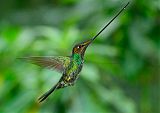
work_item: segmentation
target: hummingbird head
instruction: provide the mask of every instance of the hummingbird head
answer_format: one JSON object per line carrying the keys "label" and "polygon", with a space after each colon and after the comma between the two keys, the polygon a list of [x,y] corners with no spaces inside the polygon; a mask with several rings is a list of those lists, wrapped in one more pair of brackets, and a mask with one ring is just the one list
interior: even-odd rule
{"label": "hummingbird head", "polygon": [[86,50],[86,49],[92,41],[92,39],[91,39],[89,40],[88,40],[84,42],[78,44],[74,46],[73,51],[72,49],[72,54],[78,53],[76,54],[81,54],[81,55],[83,59],[84,54]]}
{"label": "hummingbird head", "polygon": [[72,51],[72,55],[76,54],[80,54],[83,59],[83,57],[87,47],[90,45],[88,44],[91,44],[93,40],[94,40],[108,27],[121,13],[128,5],[129,3],[128,1],[127,4],[113,17],[100,31],[91,39],[84,42],[78,44],[74,46],[73,50]]}

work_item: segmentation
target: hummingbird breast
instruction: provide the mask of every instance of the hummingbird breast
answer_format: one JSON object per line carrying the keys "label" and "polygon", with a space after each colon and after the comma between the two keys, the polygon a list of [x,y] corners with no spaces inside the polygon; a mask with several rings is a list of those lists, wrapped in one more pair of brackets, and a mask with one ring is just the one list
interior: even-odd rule
{"label": "hummingbird breast", "polygon": [[82,59],[81,63],[77,63],[77,61],[73,60],[72,60],[69,65],[66,69],[63,74],[64,80],[69,83],[72,83],[76,81],[74,80],[77,80],[79,76],[80,71],[81,72],[83,65],[83,61]]}

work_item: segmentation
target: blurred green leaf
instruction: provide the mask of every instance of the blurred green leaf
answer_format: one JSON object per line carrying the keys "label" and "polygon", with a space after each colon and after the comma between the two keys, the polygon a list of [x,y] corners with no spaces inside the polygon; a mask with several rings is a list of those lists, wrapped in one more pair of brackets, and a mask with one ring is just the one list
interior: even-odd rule
{"label": "blurred green leaf", "polygon": [[55,91],[43,104],[39,104],[36,102],[38,97],[53,86],[54,86],[61,76],[61,74],[55,71],[41,68],[16,59],[17,57],[28,56],[46,56],[56,55],[65,56],[71,55],[72,49],[74,45],[84,40],[87,40],[95,35],[121,8],[128,1],[94,0],[72,0],[30,1],[8,1],[1,0],[0,3],[0,84],[0,112],[5,113],[60,113],[128,113],[159,113],[159,107],[157,103],[160,97],[159,94],[159,62],[160,58],[159,23],[159,5],[158,1],[137,1],[139,0],[130,1],[130,5],[126,9],[86,50],[84,66],[79,78],[74,86]]}

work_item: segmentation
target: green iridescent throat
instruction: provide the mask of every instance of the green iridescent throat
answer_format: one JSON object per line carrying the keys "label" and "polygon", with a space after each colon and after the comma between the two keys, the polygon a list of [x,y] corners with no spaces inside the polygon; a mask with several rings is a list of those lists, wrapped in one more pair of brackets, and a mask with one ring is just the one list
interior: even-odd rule
{"label": "green iridescent throat", "polygon": [[73,59],[78,63],[76,64],[81,64],[82,62],[81,54],[76,53],[74,54],[73,55]]}

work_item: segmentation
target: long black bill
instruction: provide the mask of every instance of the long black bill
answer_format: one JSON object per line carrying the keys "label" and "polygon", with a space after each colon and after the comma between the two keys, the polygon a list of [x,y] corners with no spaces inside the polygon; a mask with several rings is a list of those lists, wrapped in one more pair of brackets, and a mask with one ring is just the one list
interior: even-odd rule
{"label": "long black bill", "polygon": [[116,18],[121,14],[124,9],[125,11],[125,8],[129,5],[129,1],[115,16],[101,29],[91,40],[91,42],[98,36],[103,32],[101,31],[104,31]]}
{"label": "long black bill", "polygon": [[115,15],[100,31],[93,37],[93,38],[81,43],[79,43],[85,45],[85,50],[88,46],[88,45],[92,43],[94,41],[92,40],[96,40],[94,39],[99,36],[112,22],[122,13],[129,4],[129,2]]}

